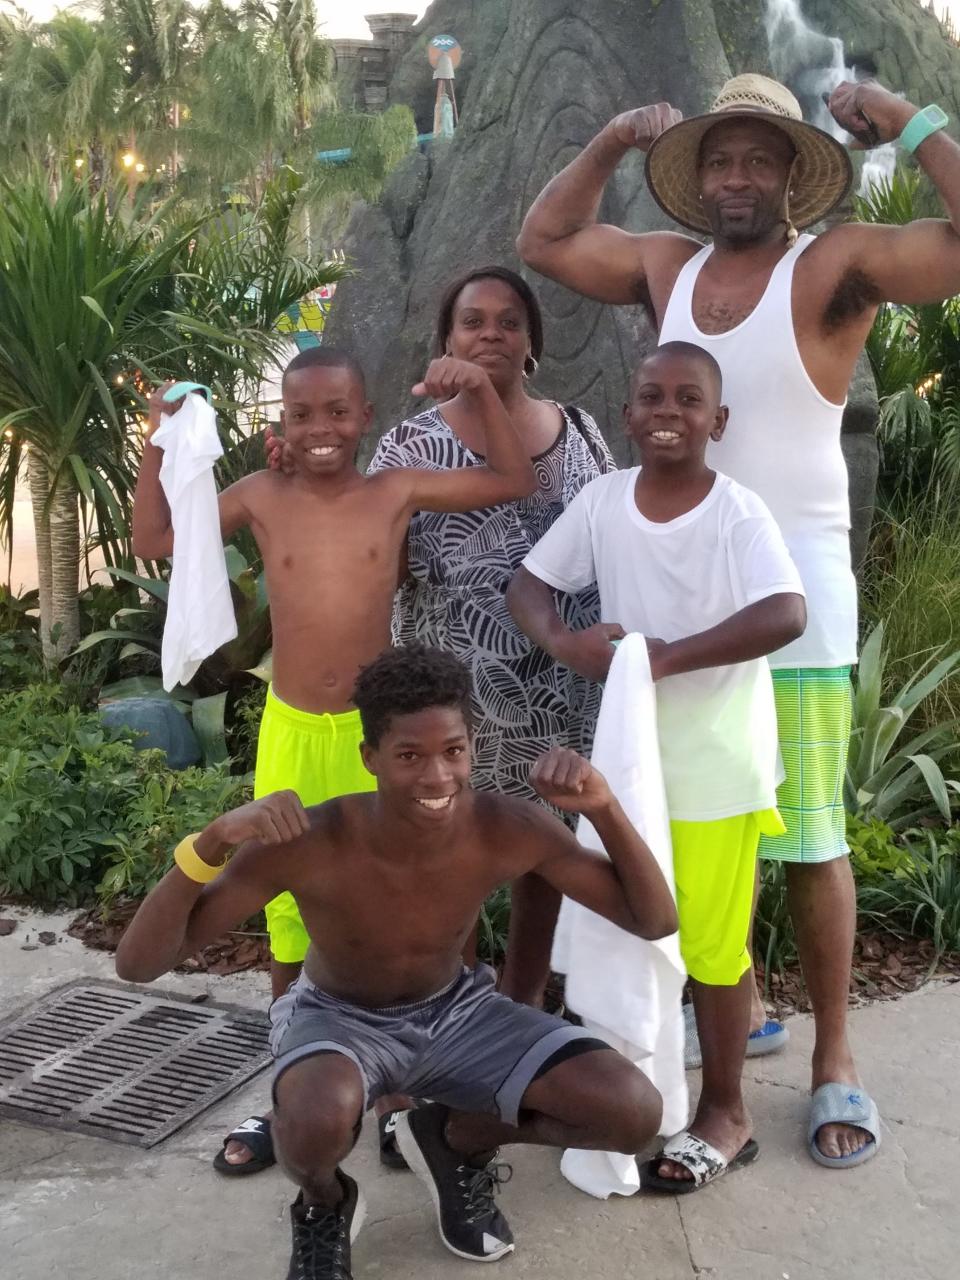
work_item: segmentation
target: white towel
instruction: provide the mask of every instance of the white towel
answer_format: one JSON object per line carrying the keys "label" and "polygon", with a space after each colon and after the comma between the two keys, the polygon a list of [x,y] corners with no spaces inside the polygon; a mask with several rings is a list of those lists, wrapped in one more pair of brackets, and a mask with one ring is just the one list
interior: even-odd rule
{"label": "white towel", "polygon": [[[653,943],[630,934],[566,897],[562,906],[554,943],[553,968],[566,975],[566,1002],[594,1032],[640,1067],[663,1095],[664,1109],[661,1133],[672,1134],[684,1128],[688,1117],[688,1097],[684,1070],[681,998],[686,975],[676,934]],[[644,637],[631,633],[619,645],[610,668],[597,725],[592,760],[651,849],[669,885],[674,890],[671,837],[657,739],[656,698]],[[632,1194],[640,1187],[635,1159],[615,1153],[567,1150],[560,1168],[571,1183],[597,1197]],[[577,836],[585,847],[604,850],[593,825],[581,817]]]}
{"label": "white towel", "polygon": [[176,413],[165,417],[150,441],[164,453],[159,477],[170,509],[174,540],[167,608],[161,653],[163,683],[165,690],[189,683],[202,661],[222,645],[236,637],[237,629],[220,528],[217,494],[212,466],[222,454],[214,411],[201,394],[189,393]]}

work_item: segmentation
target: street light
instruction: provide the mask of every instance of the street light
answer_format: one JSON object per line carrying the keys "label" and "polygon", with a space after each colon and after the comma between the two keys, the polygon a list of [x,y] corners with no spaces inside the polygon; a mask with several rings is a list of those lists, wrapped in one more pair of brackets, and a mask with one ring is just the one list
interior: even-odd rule
{"label": "street light", "polygon": [[136,156],[131,152],[126,152],[121,158],[121,162],[125,168],[129,169],[135,165],[136,161]]}

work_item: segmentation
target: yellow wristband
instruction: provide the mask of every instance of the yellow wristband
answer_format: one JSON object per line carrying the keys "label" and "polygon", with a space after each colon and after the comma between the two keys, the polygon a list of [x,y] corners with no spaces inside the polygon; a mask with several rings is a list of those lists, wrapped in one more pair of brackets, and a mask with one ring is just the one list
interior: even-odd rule
{"label": "yellow wristband", "polygon": [[177,846],[174,852],[174,861],[179,868],[187,878],[197,883],[205,884],[211,882],[223,871],[227,864],[227,858],[220,865],[212,865],[204,861],[195,851],[194,843],[199,833],[194,833],[184,838]]}

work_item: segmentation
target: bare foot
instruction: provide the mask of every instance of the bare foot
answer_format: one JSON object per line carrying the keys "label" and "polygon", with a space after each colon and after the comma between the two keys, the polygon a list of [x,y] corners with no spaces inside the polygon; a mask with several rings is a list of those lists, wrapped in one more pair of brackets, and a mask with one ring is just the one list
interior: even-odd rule
{"label": "bare foot", "polygon": [[[872,1139],[872,1135],[865,1130],[856,1126],[842,1123],[832,1123],[821,1126],[815,1137],[816,1144],[822,1155],[832,1158],[843,1158],[854,1154],[863,1149]],[[812,1092],[825,1083],[849,1084],[853,1093],[861,1088],[860,1080],[848,1045],[844,1045],[841,1051],[832,1055],[814,1056],[813,1065]]]}
{"label": "bare foot", "polygon": [[[733,1159],[752,1135],[752,1121],[745,1107],[736,1112],[700,1107],[689,1129],[690,1133],[708,1143],[722,1153],[728,1161]],[[684,1166],[672,1160],[665,1159],[660,1162],[657,1172],[659,1176],[679,1180],[692,1180],[692,1172]]]}

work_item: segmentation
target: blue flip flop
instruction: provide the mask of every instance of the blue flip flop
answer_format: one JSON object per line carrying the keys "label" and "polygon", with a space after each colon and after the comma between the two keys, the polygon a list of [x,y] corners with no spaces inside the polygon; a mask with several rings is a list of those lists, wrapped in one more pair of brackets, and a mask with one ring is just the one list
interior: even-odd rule
{"label": "blue flip flop", "polygon": [[[872,1098],[861,1088],[847,1084],[828,1083],[819,1087],[813,1094],[807,1134],[808,1147],[812,1158],[823,1167],[842,1169],[855,1167],[873,1158],[879,1149],[882,1136],[878,1109]],[[851,1125],[866,1131],[871,1139],[862,1149],[848,1156],[830,1157],[822,1153],[816,1143],[816,1136],[824,1125],[837,1123]]]}
{"label": "blue flip flop", "polygon": [[[784,1048],[790,1037],[789,1029],[779,1021],[767,1020],[763,1026],[749,1035],[746,1048],[746,1057],[757,1057],[777,1052]],[[684,1058],[686,1070],[699,1069],[703,1063],[692,1003],[684,1006],[685,1040]]]}

